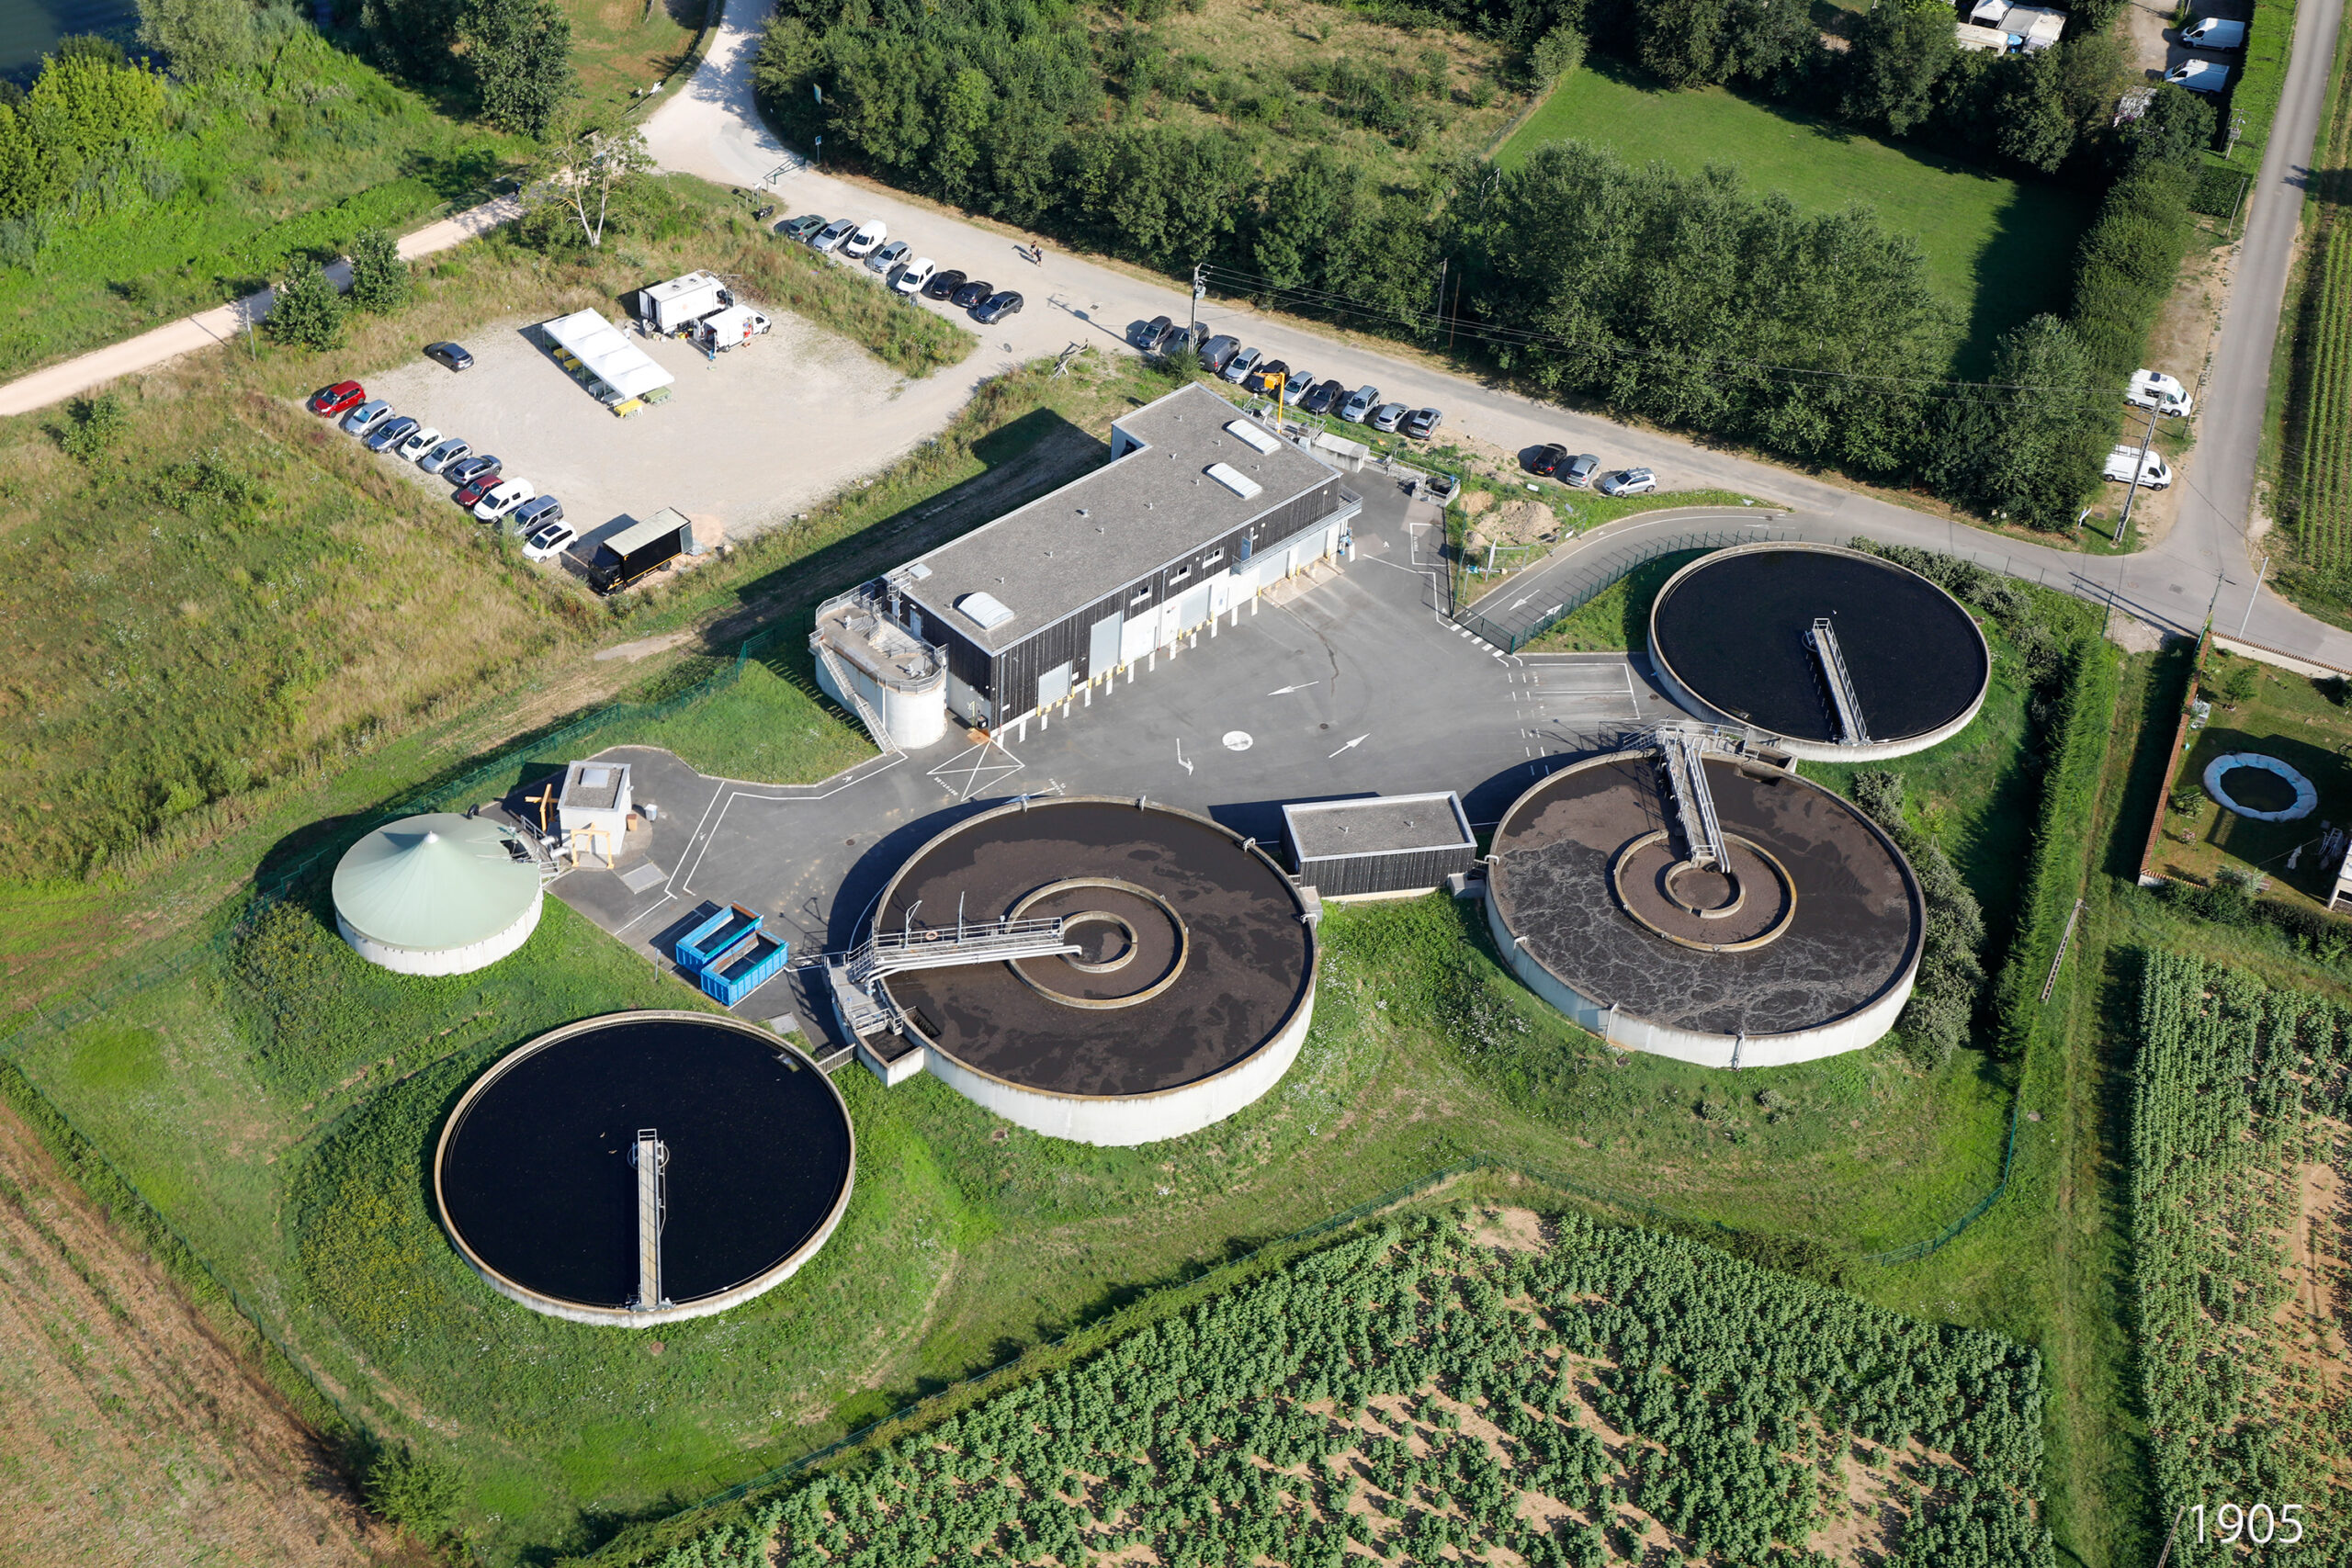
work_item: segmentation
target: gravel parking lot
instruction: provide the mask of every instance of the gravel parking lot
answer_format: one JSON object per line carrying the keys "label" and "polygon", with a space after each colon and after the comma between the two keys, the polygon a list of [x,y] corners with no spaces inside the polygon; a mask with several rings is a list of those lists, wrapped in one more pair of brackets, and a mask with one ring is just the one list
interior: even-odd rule
{"label": "gravel parking lot", "polygon": [[[885,465],[943,428],[969,397],[979,367],[974,361],[910,382],[844,341],[790,316],[776,315],[772,332],[710,362],[682,340],[631,339],[677,378],[671,400],[625,419],[612,415],[526,334],[535,321],[513,321],[480,329],[466,340],[476,364],[457,374],[424,359],[368,379],[369,394],[503,459],[503,471],[557,496],[586,545],[667,505],[739,541]],[[438,479],[412,469],[415,480],[447,494]]]}

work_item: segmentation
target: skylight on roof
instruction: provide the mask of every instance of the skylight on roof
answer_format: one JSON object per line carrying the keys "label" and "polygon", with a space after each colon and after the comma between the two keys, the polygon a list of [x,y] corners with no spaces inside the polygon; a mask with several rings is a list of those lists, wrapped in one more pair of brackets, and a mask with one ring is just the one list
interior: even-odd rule
{"label": "skylight on roof", "polygon": [[1262,455],[1272,454],[1278,448],[1279,441],[1275,436],[1246,419],[1236,419],[1224,425],[1225,430]]}
{"label": "skylight on roof", "polygon": [[1261,492],[1262,487],[1227,464],[1220,462],[1210,465],[1205,471],[1207,475],[1244,500],[1254,498]]}
{"label": "skylight on roof", "polygon": [[989,592],[978,591],[964,595],[956,602],[956,608],[983,629],[993,629],[1013,619],[1014,612]]}

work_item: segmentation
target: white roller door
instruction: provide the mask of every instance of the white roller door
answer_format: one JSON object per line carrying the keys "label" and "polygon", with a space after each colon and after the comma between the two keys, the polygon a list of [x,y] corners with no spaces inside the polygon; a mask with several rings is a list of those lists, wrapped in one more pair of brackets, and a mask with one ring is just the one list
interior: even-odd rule
{"label": "white roller door", "polygon": [[1120,664],[1131,664],[1142,658],[1153,648],[1159,619],[1158,611],[1148,611],[1142,615],[1125,621],[1122,628],[1119,659]]}

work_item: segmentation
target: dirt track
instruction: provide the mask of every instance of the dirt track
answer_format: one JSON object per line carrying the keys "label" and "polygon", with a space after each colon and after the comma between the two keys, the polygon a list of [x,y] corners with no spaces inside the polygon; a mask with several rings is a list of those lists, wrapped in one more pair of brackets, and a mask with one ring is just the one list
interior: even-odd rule
{"label": "dirt track", "polygon": [[13,1568],[296,1564],[340,1565],[424,1561],[390,1532],[363,1517],[311,1435],[207,1333],[157,1269],[126,1246],[69,1184],[22,1120],[0,1106],[0,1560]]}

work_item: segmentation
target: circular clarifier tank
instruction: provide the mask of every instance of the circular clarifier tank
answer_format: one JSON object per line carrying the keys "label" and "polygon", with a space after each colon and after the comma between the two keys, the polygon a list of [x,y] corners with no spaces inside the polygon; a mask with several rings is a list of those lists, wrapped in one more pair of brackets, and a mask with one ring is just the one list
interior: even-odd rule
{"label": "circular clarifier tank", "polygon": [[434,1183],[444,1224],[459,1251],[492,1288],[532,1309],[576,1321],[633,1325],[719,1313],[789,1279],[837,1226],[851,1194],[855,1145],[845,1106],[833,1084],[808,1060],[761,1028],[698,1011],[639,1011],[592,1019],[548,1032],[502,1057],[468,1089],[446,1123],[435,1158]]}
{"label": "circular clarifier tank", "polygon": [[[1680,705],[1701,718],[1749,729],[1799,758],[1850,761],[1905,755],[1937,744],[1963,729],[1982,706],[1989,683],[1990,651],[1973,616],[1943,589],[1906,568],[1860,551],[1803,543],[1763,543],[1713,552],[1682,568],[1659,592],[1650,616],[1650,655],[1659,681]],[[1847,671],[1866,742],[1846,736],[1815,628],[1822,621],[1829,627],[1837,659]]]}
{"label": "circular clarifier tank", "polygon": [[1225,1118],[1272,1089],[1295,1058],[1311,1019],[1317,941],[1301,894],[1264,851],[1205,818],[1132,799],[1066,798],[993,808],[949,829],[918,850],[882,893],[874,929],[920,946],[996,922],[1057,919],[1069,953],[899,971],[882,981],[931,1072],[1006,1120],[1048,1135],[1102,1145],[1135,1145],[1184,1134]]}
{"label": "circular clarifier tank", "polygon": [[1511,805],[1494,831],[1487,905],[1490,930],[1508,964],[1532,988],[1580,1024],[1616,1044],[1713,1066],[1781,1065],[1865,1047],[1885,1035],[1911,993],[1924,937],[1924,899],[1899,849],[1850,803],[1811,782],[1753,759],[1710,752],[1702,763],[1724,854],[1702,863],[1690,847],[1655,744],[1588,759],[1555,771]]}

